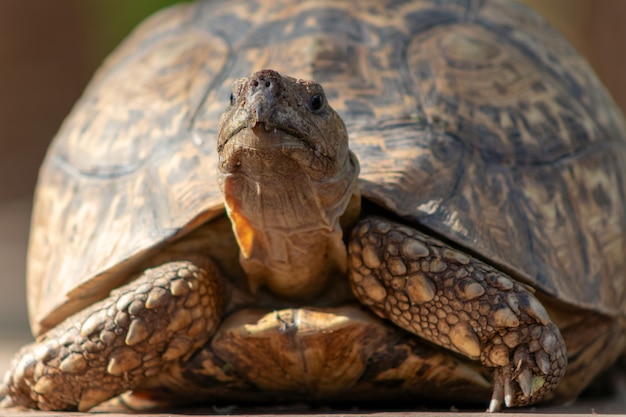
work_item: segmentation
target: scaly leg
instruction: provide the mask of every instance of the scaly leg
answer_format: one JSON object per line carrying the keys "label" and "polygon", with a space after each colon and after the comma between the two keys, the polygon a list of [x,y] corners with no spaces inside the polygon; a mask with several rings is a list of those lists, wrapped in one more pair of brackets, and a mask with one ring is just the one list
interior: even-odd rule
{"label": "scaly leg", "polygon": [[222,311],[223,300],[221,279],[217,269],[210,260],[168,262],[158,267],[147,270],[132,282],[113,291],[109,297],[70,317],[42,336],[34,343],[25,347],[16,355],[0,389],[0,397],[5,397],[0,406],[6,407],[18,405],[46,410],[88,409],[106,400],[135,387],[147,378],[157,374],[174,361],[187,357],[204,344],[217,328]]}
{"label": "scaly leg", "polygon": [[557,327],[551,321],[545,309],[528,288],[494,268],[414,229],[380,218],[373,217],[362,220],[355,228],[349,245],[351,269],[350,277],[354,293],[365,304],[382,317],[423,338],[494,368],[494,390],[488,411],[498,411],[504,404],[508,407],[529,405],[549,397],[564,375],[567,361],[565,344]]}

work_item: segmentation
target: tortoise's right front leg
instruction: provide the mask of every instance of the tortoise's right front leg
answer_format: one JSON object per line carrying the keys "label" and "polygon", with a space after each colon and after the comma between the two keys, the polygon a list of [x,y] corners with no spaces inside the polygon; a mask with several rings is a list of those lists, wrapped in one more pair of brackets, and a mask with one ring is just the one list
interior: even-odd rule
{"label": "tortoise's right front leg", "polygon": [[172,261],[155,268],[147,270],[134,281],[112,292],[109,297],[70,317],[41,337],[38,341],[23,348],[15,357],[0,389],[0,397],[5,396],[0,406],[22,406],[47,410],[88,409],[136,386],[144,380],[159,373],[172,362],[189,355],[206,342],[218,326],[223,307],[223,285],[217,267],[208,259],[191,261]]}

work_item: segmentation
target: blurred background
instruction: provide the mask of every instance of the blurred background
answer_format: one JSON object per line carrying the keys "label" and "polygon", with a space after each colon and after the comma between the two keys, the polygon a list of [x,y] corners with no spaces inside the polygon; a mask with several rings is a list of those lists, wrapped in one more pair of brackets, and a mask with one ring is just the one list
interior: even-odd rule
{"label": "blurred background", "polygon": [[143,19],[157,10],[175,2],[174,0],[29,0],[0,0],[0,379],[11,355],[24,343],[31,340],[26,314],[25,275],[25,263],[32,195],[35,186],[38,170],[48,145],[95,70],[110,51]]}
{"label": "blurred background", "polygon": [[[30,338],[26,316],[24,282],[25,258],[32,195],[38,170],[47,146],[94,71],[103,59],[138,22],[156,10],[176,2],[172,0],[29,0],[0,0],[0,373],[6,367],[9,354]],[[591,63],[622,109],[626,107],[626,0],[525,0],[559,28]]]}

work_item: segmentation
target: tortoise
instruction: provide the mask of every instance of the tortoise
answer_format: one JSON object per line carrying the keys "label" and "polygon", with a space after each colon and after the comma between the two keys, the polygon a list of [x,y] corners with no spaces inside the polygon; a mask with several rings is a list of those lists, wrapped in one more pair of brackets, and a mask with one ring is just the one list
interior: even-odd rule
{"label": "tortoise", "polygon": [[180,402],[316,403],[421,400],[489,403],[489,410],[574,398],[624,350],[625,157],[623,116],[584,59],[534,11],[506,0],[464,1],[395,0],[315,1],[217,0],[178,5],[160,12],[139,27],[104,63],[61,128],[44,161],[37,186],[28,260],[28,297],[32,329],[38,340],[17,353],[2,386],[3,406],[86,410],[119,395],[130,405],[151,406]]}

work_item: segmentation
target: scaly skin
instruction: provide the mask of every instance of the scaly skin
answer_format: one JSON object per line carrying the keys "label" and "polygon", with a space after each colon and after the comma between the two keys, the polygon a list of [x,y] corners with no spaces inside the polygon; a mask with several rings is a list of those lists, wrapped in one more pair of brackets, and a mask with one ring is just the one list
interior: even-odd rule
{"label": "scaly skin", "polygon": [[490,266],[413,229],[381,218],[363,219],[355,228],[349,248],[351,259],[351,281],[354,292],[361,301],[382,317],[387,318],[397,325],[423,338],[494,368],[494,391],[488,411],[498,411],[505,403],[507,407],[530,405],[550,396],[564,375],[567,363],[566,348],[560,333],[541,304],[528,288]]}
{"label": "scaly skin", "polygon": [[109,297],[70,317],[33,343],[24,347],[16,356],[6,376],[0,395],[6,396],[0,407],[21,406],[46,410],[86,410],[137,385],[147,378],[159,374],[171,363],[187,357],[205,343],[217,327],[222,311],[222,290],[217,270],[211,261],[199,259],[192,261],[174,261],[146,271],[137,279],[111,293]]}

